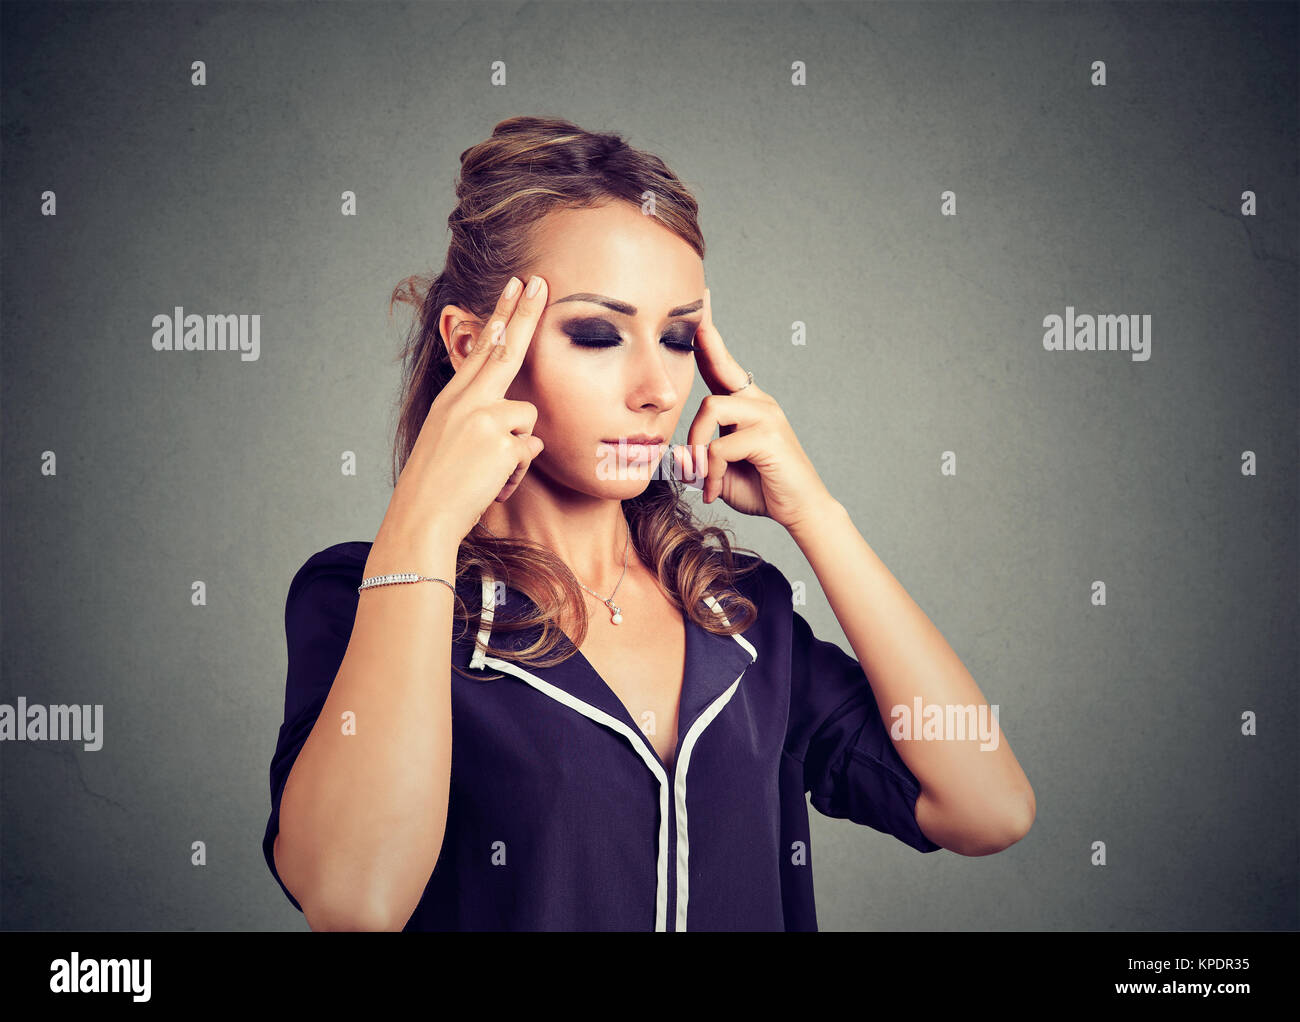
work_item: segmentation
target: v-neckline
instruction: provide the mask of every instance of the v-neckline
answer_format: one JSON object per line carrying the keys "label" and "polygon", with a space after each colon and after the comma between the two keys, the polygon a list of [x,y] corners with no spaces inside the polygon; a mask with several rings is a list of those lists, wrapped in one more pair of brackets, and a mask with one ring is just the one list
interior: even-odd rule
{"label": "v-neckline", "polygon": [[[740,635],[718,635],[705,629],[683,611],[685,634],[685,664],[678,710],[677,738],[671,770],[675,773],[680,767],[680,753],[687,735],[700,716],[721,695],[738,682],[746,669],[757,660],[757,650]],[[566,648],[574,651],[567,659],[552,667],[540,669],[502,660],[488,666],[518,676],[521,671],[546,683],[557,686],[629,727],[667,776],[673,776],[620,697],[568,635],[555,624]],[[500,635],[496,644],[516,651],[536,641],[541,632],[540,624],[527,629]],[[495,612],[490,608],[481,614],[478,638],[490,643]],[[485,608],[494,591],[495,579],[484,570],[481,585],[481,606]],[[470,639],[466,668],[476,659],[476,640]],[[537,609],[525,595],[508,586],[508,591]]]}
{"label": "v-neckline", "polygon": [[677,693],[677,727],[671,763],[665,763],[653,743],[637,721],[635,715],[620,695],[583,652],[562,629],[556,628],[573,649],[582,666],[596,679],[623,708],[625,722],[632,723],[662,767],[670,774],[675,768],[684,732],[683,720],[687,681],[691,661],[689,631],[693,623],[689,615],[680,612],[683,628],[683,670]]}

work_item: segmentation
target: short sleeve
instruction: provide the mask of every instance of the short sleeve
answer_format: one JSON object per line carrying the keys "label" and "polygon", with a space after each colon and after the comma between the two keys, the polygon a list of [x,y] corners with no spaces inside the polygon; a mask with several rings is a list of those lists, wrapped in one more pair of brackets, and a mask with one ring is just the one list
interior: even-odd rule
{"label": "short sleeve", "polygon": [[272,873],[293,906],[301,911],[301,906],[285,886],[276,869],[273,851],[279,828],[280,801],[292,766],[319,716],[347,648],[359,598],[357,591],[365,561],[364,544],[344,543],[316,553],[295,574],[288,591],[285,608],[285,629],[288,663],[285,687],[284,714],[270,768],[271,809],[263,841],[264,856]]}
{"label": "short sleeve", "polygon": [[941,849],[921,831],[914,817],[921,786],[893,746],[861,664],[835,644],[816,638],[806,620],[794,611],[792,628],[791,701],[786,750],[803,764],[804,790],[811,793],[812,806],[825,816],[846,819],[892,835],[922,853]]}

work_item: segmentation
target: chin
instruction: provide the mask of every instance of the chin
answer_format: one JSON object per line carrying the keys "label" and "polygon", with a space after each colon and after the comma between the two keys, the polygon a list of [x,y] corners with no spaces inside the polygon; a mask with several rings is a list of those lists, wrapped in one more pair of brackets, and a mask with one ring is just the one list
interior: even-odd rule
{"label": "chin", "polygon": [[645,492],[651,482],[650,478],[639,478],[629,475],[629,478],[613,480],[595,480],[591,487],[594,496],[612,500],[626,500],[634,498]]}

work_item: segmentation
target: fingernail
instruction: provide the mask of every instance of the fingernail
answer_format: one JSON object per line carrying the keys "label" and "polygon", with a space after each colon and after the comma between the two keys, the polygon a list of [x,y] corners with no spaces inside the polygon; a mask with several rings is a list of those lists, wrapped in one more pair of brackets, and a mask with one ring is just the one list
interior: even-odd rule
{"label": "fingernail", "polygon": [[504,292],[506,298],[512,298],[518,293],[521,283],[517,277],[513,276],[509,280]]}
{"label": "fingernail", "polygon": [[541,283],[541,279],[539,276],[533,275],[530,280],[527,289],[525,293],[527,297],[534,297],[540,288]]}

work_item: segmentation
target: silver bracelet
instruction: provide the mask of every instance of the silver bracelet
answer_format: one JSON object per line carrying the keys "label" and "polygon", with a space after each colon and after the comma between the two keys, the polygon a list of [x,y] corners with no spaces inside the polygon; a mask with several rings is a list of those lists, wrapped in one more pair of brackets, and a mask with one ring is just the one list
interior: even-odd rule
{"label": "silver bracelet", "polygon": [[455,595],[455,588],[451,583],[443,579],[423,576],[413,573],[397,573],[370,577],[364,580],[358,588],[358,593],[367,588],[386,585],[424,581],[440,582],[448,587]]}

